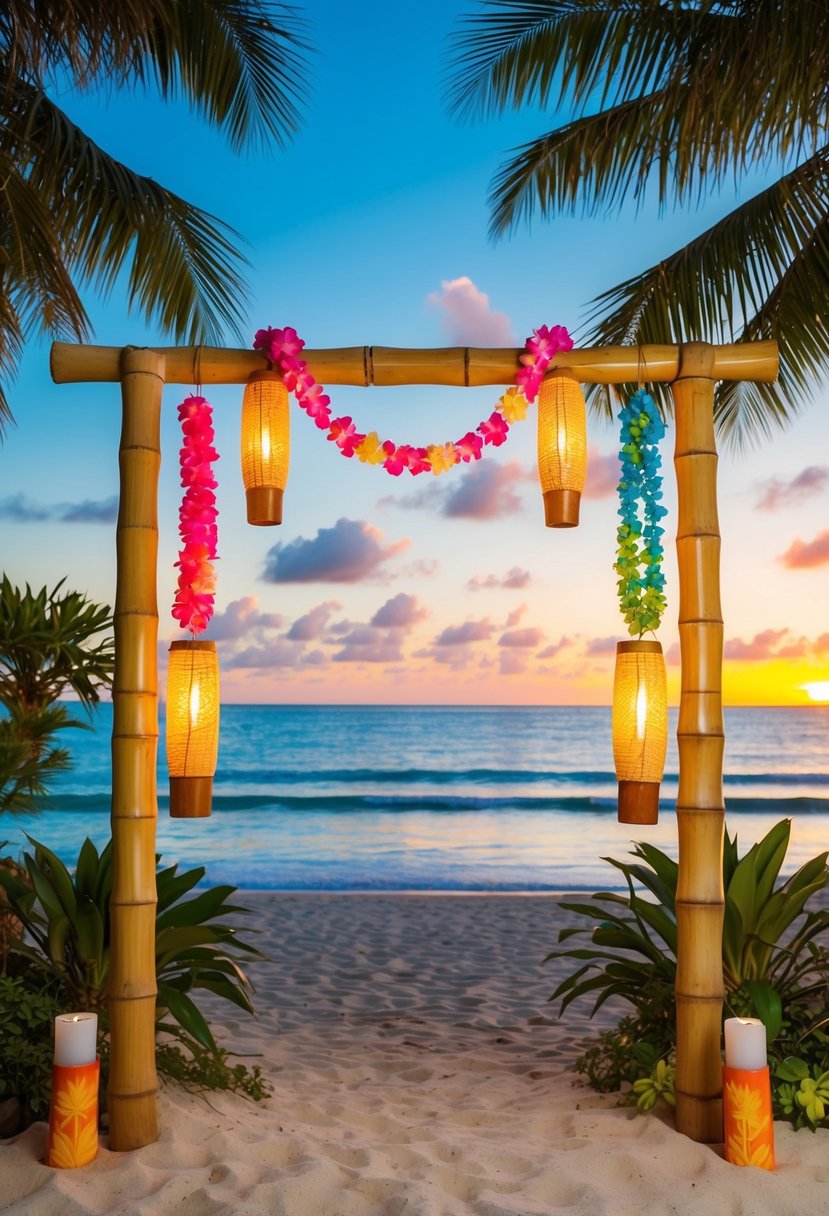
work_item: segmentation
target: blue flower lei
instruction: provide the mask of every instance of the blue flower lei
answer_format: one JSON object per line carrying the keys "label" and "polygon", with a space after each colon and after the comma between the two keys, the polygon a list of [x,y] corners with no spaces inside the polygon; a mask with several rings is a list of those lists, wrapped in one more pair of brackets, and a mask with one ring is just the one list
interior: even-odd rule
{"label": "blue flower lei", "polygon": [[662,543],[664,529],[658,523],[668,512],[661,504],[662,494],[661,458],[656,445],[665,435],[665,427],[654,400],[645,389],[640,388],[621,411],[621,475],[618,487],[620,523],[617,530],[618,548],[614,568],[619,577],[617,585],[621,611],[631,635],[640,635],[657,629],[666,605],[664,590],[665,580],[661,567],[664,554]]}

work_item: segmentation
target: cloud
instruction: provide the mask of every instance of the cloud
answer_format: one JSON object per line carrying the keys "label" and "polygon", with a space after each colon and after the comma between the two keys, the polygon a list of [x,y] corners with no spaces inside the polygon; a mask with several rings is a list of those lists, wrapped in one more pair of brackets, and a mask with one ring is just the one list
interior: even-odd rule
{"label": "cloud", "polygon": [[588,452],[587,473],[584,494],[584,498],[599,499],[615,494],[619,480],[620,472],[620,465],[618,457],[615,453],[610,455],[600,455],[596,449],[591,447]]}
{"label": "cloud", "polygon": [[417,596],[404,593],[399,593],[384,603],[377,611],[372,618],[370,624],[375,627],[400,629],[409,628],[428,616],[428,611],[418,600]]}
{"label": "cloud", "polygon": [[83,500],[76,503],[62,503],[47,505],[38,504],[28,500],[22,493],[0,500],[0,519],[7,519],[17,523],[52,521],[60,523],[113,523],[117,519],[118,507],[118,497],[114,496],[101,500]]}
{"label": "cloud", "polygon": [[498,643],[500,647],[523,648],[537,647],[543,640],[544,634],[542,629],[535,627],[526,627],[505,632],[499,639]]}
{"label": "cloud", "polygon": [[442,310],[443,328],[452,343],[459,345],[503,347],[516,345],[512,326],[506,314],[491,309],[488,296],[477,288],[473,281],[467,276],[441,282],[441,291],[430,293],[427,297],[428,303]]}
{"label": "cloud", "polygon": [[492,574],[485,576],[475,575],[467,584],[468,589],[474,591],[484,589],[522,589],[530,585],[533,581],[530,571],[517,567],[513,567],[502,576]]}
{"label": "cloud", "polygon": [[527,660],[526,653],[519,650],[505,650],[500,652],[500,674],[506,676],[523,674],[527,669]]}
{"label": "cloud", "polygon": [[681,658],[680,646],[678,642],[674,642],[665,653],[665,661],[667,666],[679,666]]}
{"label": "cloud", "polygon": [[489,639],[493,631],[494,627],[487,617],[486,619],[468,620],[462,624],[447,627],[436,637],[434,646],[466,646],[472,643]]}
{"label": "cloud", "polygon": [[829,563],[829,529],[820,533],[811,541],[807,542],[797,539],[792,544],[787,551],[778,558],[787,568],[794,569],[814,568]]}
{"label": "cloud", "polygon": [[509,613],[505,626],[506,629],[510,629],[516,626],[525,614],[528,607],[526,603],[522,603]]}
{"label": "cloud", "polygon": [[447,495],[442,505],[442,513],[445,517],[487,520],[521,511],[523,504],[515,489],[516,485],[528,479],[519,462],[513,461],[502,464],[492,461],[478,464],[468,470]]}
{"label": "cloud", "polygon": [[401,662],[404,657],[401,646],[400,635],[392,630],[380,633],[369,626],[358,627],[343,639],[343,648],[333,655],[334,662],[389,663]]}
{"label": "cloud", "polygon": [[378,528],[364,521],[340,518],[332,528],[320,528],[313,539],[298,538],[288,543],[279,543],[267,551],[264,580],[277,583],[294,582],[356,582],[378,572],[388,560],[407,549],[411,542],[407,539],[384,544],[384,533]]}
{"label": "cloud", "polygon": [[273,641],[247,647],[231,656],[223,658],[223,663],[228,669],[239,668],[251,669],[295,668],[304,662],[301,648],[281,638]]}
{"label": "cloud", "polygon": [[755,505],[757,509],[772,511],[799,503],[821,492],[829,486],[829,466],[809,466],[789,481],[782,481],[772,478],[758,485],[759,496]]}
{"label": "cloud", "polygon": [[758,660],[779,657],[776,653],[776,648],[789,631],[784,628],[779,630],[768,629],[760,632],[748,643],[738,638],[727,640],[724,647],[724,659],[739,661]]}
{"label": "cloud", "polygon": [[591,639],[585,647],[585,654],[589,656],[594,656],[615,653],[617,640],[619,640],[614,636]]}
{"label": "cloud", "polygon": [[537,655],[538,660],[544,660],[551,659],[557,655],[560,651],[572,645],[571,639],[566,636],[562,636],[559,641],[548,646]]}
{"label": "cloud", "polygon": [[286,634],[286,638],[293,641],[300,641],[305,642],[319,639],[322,635],[332,613],[343,606],[337,601],[327,601],[316,606],[295,620]]}
{"label": "cloud", "polygon": [[283,623],[283,618],[276,614],[258,612],[258,598],[254,596],[247,596],[231,602],[224,610],[214,615],[210,626],[211,639],[220,640],[239,640],[255,628],[280,628]]}

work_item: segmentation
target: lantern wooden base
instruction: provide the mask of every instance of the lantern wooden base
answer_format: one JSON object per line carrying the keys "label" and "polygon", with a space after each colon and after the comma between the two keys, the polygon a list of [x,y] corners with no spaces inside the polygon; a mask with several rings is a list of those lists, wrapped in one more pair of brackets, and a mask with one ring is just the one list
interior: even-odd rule
{"label": "lantern wooden base", "polygon": [[170,777],[170,816],[174,818],[196,818],[209,817],[211,813],[213,776],[193,776],[191,777]]}
{"label": "lantern wooden base", "polygon": [[724,1065],[723,1070],[723,1110],[725,1159],[734,1165],[753,1165],[772,1172],[775,1168],[773,1117],[769,1066],[754,1070],[737,1069]]}
{"label": "lantern wooden base", "polygon": [[48,1141],[46,1163],[53,1168],[77,1168],[88,1164],[96,1158],[98,1151],[98,1099],[100,1076],[100,1057],[92,1063],[74,1066],[53,1064]]}
{"label": "lantern wooden base", "polygon": [[564,489],[554,489],[544,492],[543,497],[545,516],[545,526],[555,528],[568,528],[578,526],[581,495],[580,491]]}
{"label": "lantern wooden base", "polygon": [[255,526],[270,526],[282,524],[283,499],[284,490],[280,488],[269,486],[252,487],[246,490],[247,522]]}
{"label": "lantern wooden base", "polygon": [[658,823],[658,814],[660,782],[619,781],[618,786],[618,819],[619,823],[650,825]]}

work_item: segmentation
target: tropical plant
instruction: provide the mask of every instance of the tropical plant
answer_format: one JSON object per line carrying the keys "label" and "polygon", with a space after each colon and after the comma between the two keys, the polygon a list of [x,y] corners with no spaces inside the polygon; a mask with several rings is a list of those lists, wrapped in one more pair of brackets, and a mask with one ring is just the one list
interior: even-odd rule
{"label": "tropical plant", "polygon": [[[305,47],[295,9],[269,0],[190,0],[185,6],[172,0],[138,0],[129,4],[66,3],[62,0],[9,0],[0,11],[0,160],[3,188],[0,210],[0,373],[5,379],[15,369],[26,337],[35,330],[83,341],[91,332],[79,288],[91,284],[98,296],[108,294],[126,269],[128,302],[178,340],[217,342],[225,326],[235,332],[243,285],[237,235],[223,223],[107,154],[48,96],[51,90],[86,92],[153,85],[163,100],[185,98],[202,117],[224,133],[235,151],[272,142],[282,146],[297,128]],[[0,388],[0,422],[12,415]]]}
{"label": "tropical plant", "polygon": [[96,604],[77,591],[62,591],[63,579],[50,591],[45,587],[35,594],[28,585],[23,593],[4,575],[0,581],[0,703],[6,714],[0,721],[0,811],[35,811],[52,775],[70,766],[69,752],[52,744],[56,732],[71,727],[85,727],[89,724],[72,716],[66,707],[54,703],[67,693],[74,694],[87,711],[100,700],[100,693],[111,686],[114,662],[110,607]]}
{"label": "tropical plant", "polygon": [[778,339],[781,359],[778,383],[727,382],[717,387],[719,426],[739,440],[753,433],[767,433],[797,410],[829,363],[829,201],[829,5],[811,0],[671,0],[659,4],[634,0],[482,0],[479,12],[464,18],[455,43],[452,105],[459,114],[496,113],[534,103],[561,114],[560,125],[516,150],[494,180],[492,231],[497,236],[538,212],[547,217],[582,207],[587,214],[604,214],[631,196],[637,205],[653,193],[661,206],[698,203],[726,184],[772,166],[779,176],[674,253],[597,297],[589,322],[586,343],[641,343],[696,338],[717,341]]}
{"label": "tropical plant", "polygon": [[[812,859],[776,886],[789,842],[791,823],[786,819],[777,824],[740,859],[736,840],[726,832],[723,865],[725,908],[723,935],[723,971],[726,1006],[732,1015],[761,1017],[766,1026],[770,1054],[777,1063],[805,1053],[809,1065],[820,1063],[820,1074],[829,1067],[825,1029],[829,1022],[829,949],[821,939],[829,927],[829,907],[807,910],[807,902],[829,882],[826,852]],[[674,1048],[676,957],[676,862],[652,844],[638,843],[631,850],[635,863],[606,858],[624,877],[629,893],[599,892],[592,903],[564,902],[559,906],[586,918],[593,926],[566,927],[559,932],[559,944],[590,935],[590,945],[571,945],[547,955],[548,959],[572,959],[581,964],[559,984],[550,999],[560,999],[562,1011],[580,996],[594,997],[591,1017],[612,997],[622,998],[633,1009],[581,1056],[578,1066],[597,1089],[611,1090],[651,1075],[660,1058],[667,1063]],[[654,900],[637,893],[638,883]]]}
{"label": "tropical plant", "polygon": [[[10,908],[22,922],[31,940],[11,940],[10,950],[58,981],[69,1006],[98,1011],[106,1026],[106,995],[110,956],[109,900],[112,888],[111,848],[109,842],[100,854],[88,838],[81,847],[73,875],[50,849],[30,838],[34,851],[23,856],[31,887],[0,868],[0,884],[5,890]],[[176,864],[157,870],[156,966],[158,987],[156,1011],[158,1030],[191,1040],[214,1052],[218,1050],[213,1034],[192,996],[197,990],[208,991],[252,1014],[252,986],[238,961],[240,957],[261,958],[260,951],[239,936],[239,926],[222,922],[224,917],[246,913],[246,909],[226,902],[236,888],[218,885],[185,899],[205,875],[204,866],[179,874]]]}
{"label": "tropical plant", "polygon": [[54,1019],[65,1009],[54,976],[30,974],[13,977],[0,977],[0,1100],[16,1099],[22,1104],[21,1117],[23,1122],[48,1118],[54,1048],[52,1034]]}

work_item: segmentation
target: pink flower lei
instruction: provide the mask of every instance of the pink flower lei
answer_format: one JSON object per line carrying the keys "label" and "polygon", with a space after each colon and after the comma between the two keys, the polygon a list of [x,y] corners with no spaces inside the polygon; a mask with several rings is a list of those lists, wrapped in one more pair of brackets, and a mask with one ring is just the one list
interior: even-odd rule
{"label": "pink flower lei", "polygon": [[203,396],[193,395],[184,400],[178,408],[178,415],[182,424],[183,442],[180,453],[181,483],[185,489],[179,514],[179,532],[183,543],[176,564],[179,574],[172,616],[195,635],[204,631],[213,613],[216,581],[213,563],[217,555],[217,534],[216,481],[211,465],[219,456],[213,444],[215,435],[212,423],[212,407]]}
{"label": "pink flower lei", "polygon": [[427,471],[439,475],[456,464],[480,460],[485,445],[500,446],[506,441],[511,424],[525,417],[528,406],[535,400],[545,373],[556,353],[573,349],[573,342],[564,326],[541,326],[527,339],[514,385],[505,391],[491,415],[456,441],[419,447],[390,440],[381,441],[377,432],[359,433],[350,415],[332,419],[330,398],[314,378],[301,354],[305,344],[292,327],[260,329],[255,335],[253,347],[264,352],[272,365],[278,371],[287,390],[294,393],[300,406],[337,447],[343,456],[350,458],[356,455],[361,462],[380,465],[393,476],[399,476],[405,468],[414,476]]}

